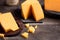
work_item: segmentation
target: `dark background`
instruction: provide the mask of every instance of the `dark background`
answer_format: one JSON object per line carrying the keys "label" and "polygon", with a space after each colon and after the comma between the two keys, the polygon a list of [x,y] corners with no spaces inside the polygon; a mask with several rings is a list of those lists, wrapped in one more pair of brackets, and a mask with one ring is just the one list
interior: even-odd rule
{"label": "dark background", "polygon": [[[21,9],[21,3],[25,1],[26,0],[18,0],[20,1],[18,5],[16,6],[7,6],[6,4],[6,0],[0,0],[0,12],[3,12],[15,10],[18,8]],[[43,4],[44,4],[43,0],[38,0],[41,4],[44,9]]]}

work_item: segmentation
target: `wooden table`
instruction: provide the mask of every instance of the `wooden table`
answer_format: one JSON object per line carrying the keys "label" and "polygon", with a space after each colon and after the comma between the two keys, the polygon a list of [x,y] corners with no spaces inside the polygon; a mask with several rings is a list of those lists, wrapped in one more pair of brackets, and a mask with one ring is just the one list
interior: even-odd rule
{"label": "wooden table", "polygon": [[35,32],[34,34],[29,33],[31,34],[29,34],[29,38],[27,39],[24,38],[20,36],[20,33],[18,36],[14,37],[5,37],[5,39],[10,40],[60,40],[60,19],[56,19],[46,18],[43,20],[43,23],[34,23],[30,23],[30,25],[36,25],[37,24],[38,26],[38,27]]}

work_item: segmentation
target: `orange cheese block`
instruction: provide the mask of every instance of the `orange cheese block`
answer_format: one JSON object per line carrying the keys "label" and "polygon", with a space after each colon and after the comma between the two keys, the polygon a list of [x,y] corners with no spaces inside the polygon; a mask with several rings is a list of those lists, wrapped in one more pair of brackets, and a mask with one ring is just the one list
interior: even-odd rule
{"label": "orange cheese block", "polygon": [[29,18],[28,17],[28,15],[30,8],[31,4],[30,6],[30,2],[26,1],[25,2],[21,4],[22,8],[22,12],[23,10],[22,15],[24,18],[25,19]]}
{"label": "orange cheese block", "polygon": [[45,0],[45,4],[44,2],[45,6],[45,10],[50,10],[60,12],[60,0]]}
{"label": "orange cheese block", "polygon": [[7,32],[10,30],[15,31],[19,29],[19,28],[14,18],[10,12],[2,14],[1,14],[0,18],[0,22],[2,26],[6,33]]}
{"label": "orange cheese block", "polygon": [[[27,19],[30,14],[28,13],[31,11],[32,11],[32,13],[36,21],[38,21],[44,18],[44,14],[42,8],[40,4],[37,0],[33,1],[35,0],[28,0],[24,2],[24,4],[23,2],[21,6],[22,8],[22,12],[24,13],[22,13],[25,19]],[[31,10],[30,9],[31,7]],[[28,14],[29,14],[29,15],[28,16]]]}
{"label": "orange cheese block", "polygon": [[28,38],[29,34],[28,32],[24,32],[20,35],[23,36],[21,37]]}
{"label": "orange cheese block", "polygon": [[32,9],[33,15],[36,21],[38,21],[44,18],[44,14],[40,3],[37,1],[34,2],[33,0],[32,5]]}

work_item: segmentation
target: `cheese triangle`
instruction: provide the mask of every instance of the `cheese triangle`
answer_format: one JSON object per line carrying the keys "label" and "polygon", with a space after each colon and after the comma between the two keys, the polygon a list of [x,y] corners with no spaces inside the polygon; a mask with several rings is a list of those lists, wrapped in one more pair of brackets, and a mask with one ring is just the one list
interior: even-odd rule
{"label": "cheese triangle", "polygon": [[[25,1],[24,3],[22,3],[21,7],[22,5],[22,10],[23,14],[22,12],[24,19],[27,19],[30,14],[29,12],[32,11],[32,13],[36,21],[38,21],[44,18],[44,14],[42,8],[40,4],[37,0],[33,1],[35,0],[29,0]],[[31,11],[30,9],[31,7]]]}
{"label": "cheese triangle", "polygon": [[32,9],[33,15],[36,21],[38,21],[42,19],[44,19],[44,15],[41,5],[38,1],[34,1],[36,2],[32,2]]}
{"label": "cheese triangle", "polygon": [[2,14],[1,14],[0,18],[0,22],[2,26],[6,33],[7,32],[10,30],[15,31],[19,29],[19,28],[13,16],[10,12]]}
{"label": "cheese triangle", "polygon": [[31,6],[30,2],[26,1],[25,2],[21,4],[22,8],[22,16],[25,18],[23,19],[27,19],[29,14],[30,6]]}
{"label": "cheese triangle", "polygon": [[48,10],[60,12],[60,0],[45,0],[44,5],[45,3],[45,10]]}

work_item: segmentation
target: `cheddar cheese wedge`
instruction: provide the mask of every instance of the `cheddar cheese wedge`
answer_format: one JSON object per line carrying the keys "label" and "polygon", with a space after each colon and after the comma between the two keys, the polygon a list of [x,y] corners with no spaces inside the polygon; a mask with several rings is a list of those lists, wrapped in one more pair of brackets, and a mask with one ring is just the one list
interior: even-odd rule
{"label": "cheddar cheese wedge", "polygon": [[0,16],[0,22],[2,26],[6,33],[7,32],[10,30],[15,31],[19,29],[19,28],[13,16],[10,12],[2,14]]}
{"label": "cheddar cheese wedge", "polygon": [[34,1],[36,2],[32,2],[32,9],[33,15],[36,21],[38,21],[42,19],[44,19],[44,15],[41,5],[38,1]]}
{"label": "cheddar cheese wedge", "polygon": [[27,19],[29,14],[30,6],[31,6],[30,2],[26,1],[25,2],[21,4],[22,10],[22,16],[25,18],[23,19]]}
{"label": "cheddar cheese wedge", "polygon": [[60,12],[60,0],[45,0],[44,5],[45,3],[45,10],[48,10]]}
{"label": "cheddar cheese wedge", "polygon": [[[44,18],[44,14],[42,8],[40,4],[37,0],[28,0],[24,2],[23,2],[21,6],[22,8],[22,12],[24,19],[27,19],[30,14],[29,12],[33,11],[32,12],[32,13],[36,21],[38,21]],[[31,9],[31,10],[30,11],[30,9]]]}

